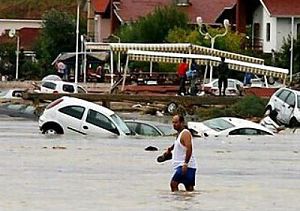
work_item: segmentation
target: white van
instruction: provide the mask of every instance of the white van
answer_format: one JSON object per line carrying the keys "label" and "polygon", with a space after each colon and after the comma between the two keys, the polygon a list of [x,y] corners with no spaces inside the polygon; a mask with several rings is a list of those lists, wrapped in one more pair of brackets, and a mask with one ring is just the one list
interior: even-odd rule
{"label": "white van", "polygon": [[43,113],[39,119],[39,126],[42,133],[47,134],[63,134],[72,133],[85,135],[92,134],[103,134],[119,136],[131,135],[132,133],[123,120],[116,114],[111,110],[97,104],[80,99],[71,97],[64,96],[54,101],[48,105]]}
{"label": "white van", "polygon": [[36,90],[37,92],[44,93],[87,93],[87,91],[81,86],[74,83],[67,82],[63,81],[51,80],[44,80],[46,81],[42,81],[42,83],[40,87],[40,90]]}

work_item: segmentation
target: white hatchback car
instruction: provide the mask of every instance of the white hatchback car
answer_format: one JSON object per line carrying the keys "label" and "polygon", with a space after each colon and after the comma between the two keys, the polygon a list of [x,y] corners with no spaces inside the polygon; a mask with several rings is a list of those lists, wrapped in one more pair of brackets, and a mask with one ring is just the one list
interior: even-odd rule
{"label": "white hatchback car", "polygon": [[201,137],[214,136],[219,136],[246,135],[275,135],[272,131],[265,127],[259,124],[246,120],[238,118],[232,117],[218,117],[220,118],[215,118],[211,119],[201,122],[188,122],[187,125],[189,129],[192,129],[198,133],[194,135],[196,135]]}
{"label": "white hatchback car", "polygon": [[270,115],[271,118],[274,118],[281,123],[285,125],[287,125],[291,127],[295,127],[300,125],[300,91],[293,90],[288,88],[282,88],[278,90],[277,90],[271,97],[267,105],[266,106],[266,115]]}
{"label": "white hatchback car", "polygon": [[44,80],[46,81],[42,81],[42,83],[40,87],[40,91],[39,89],[38,92],[45,93],[87,93],[87,91],[81,86],[74,83],[67,82],[63,81],[51,80]]}
{"label": "white hatchback car", "polygon": [[39,126],[41,131],[45,134],[60,134],[73,133],[85,135],[92,134],[99,135],[97,134],[115,135],[119,136],[128,135],[132,134],[130,130],[122,119],[110,109],[104,107],[91,102],[76,98],[64,96],[54,101],[48,105],[43,113],[39,119]]}

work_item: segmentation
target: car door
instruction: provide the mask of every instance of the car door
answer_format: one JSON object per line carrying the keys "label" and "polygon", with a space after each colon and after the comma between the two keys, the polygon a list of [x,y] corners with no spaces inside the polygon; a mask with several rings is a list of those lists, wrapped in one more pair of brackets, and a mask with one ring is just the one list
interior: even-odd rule
{"label": "car door", "polygon": [[280,121],[285,124],[288,125],[293,114],[295,108],[296,102],[296,95],[292,92],[291,92],[286,99],[282,106],[282,108],[280,114]]}
{"label": "car door", "polygon": [[139,132],[140,135],[149,136],[159,136],[161,135],[157,129],[150,125],[146,124],[140,123],[140,132],[139,130],[140,134]]}
{"label": "car door", "polygon": [[120,135],[120,131],[117,128],[115,124],[111,121],[109,117],[108,117],[102,113],[99,112],[92,109],[89,109],[85,120],[83,124],[81,129],[82,133],[91,134],[97,134]]}
{"label": "car door", "polygon": [[66,106],[61,108],[58,110],[60,114],[61,115],[57,115],[57,120],[62,124],[66,131],[67,132],[75,133],[79,133],[84,135],[86,134],[81,132],[82,118],[84,114],[85,110],[85,107],[81,106],[73,105],[69,105],[71,106]]}
{"label": "car door", "polygon": [[285,89],[284,89],[276,95],[273,101],[274,101],[274,109],[277,113],[277,120],[282,121],[282,113],[283,105],[284,105],[287,98],[291,92],[289,90]]}

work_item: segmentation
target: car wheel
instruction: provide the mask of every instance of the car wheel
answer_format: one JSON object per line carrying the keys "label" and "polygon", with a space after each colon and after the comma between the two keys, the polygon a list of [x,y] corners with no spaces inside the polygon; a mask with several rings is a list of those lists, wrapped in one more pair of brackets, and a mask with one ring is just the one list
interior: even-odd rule
{"label": "car wheel", "polygon": [[170,114],[172,115],[175,114],[176,110],[177,112],[178,105],[176,103],[172,102],[168,104],[167,107],[166,111]]}
{"label": "car wheel", "polygon": [[278,113],[276,112],[278,111],[272,110],[271,106],[269,106],[265,109],[265,113],[264,116],[270,116],[271,119],[276,119]]}
{"label": "car wheel", "polygon": [[54,123],[49,123],[45,125],[44,125],[42,129],[42,133],[45,134],[54,135],[59,134],[63,134],[63,130],[58,124]]}
{"label": "car wheel", "polygon": [[55,135],[59,133],[55,130],[56,129],[51,128],[45,130],[44,129],[43,134]]}
{"label": "car wheel", "polygon": [[289,127],[294,128],[299,126],[300,125],[296,118],[294,117],[290,120]]}

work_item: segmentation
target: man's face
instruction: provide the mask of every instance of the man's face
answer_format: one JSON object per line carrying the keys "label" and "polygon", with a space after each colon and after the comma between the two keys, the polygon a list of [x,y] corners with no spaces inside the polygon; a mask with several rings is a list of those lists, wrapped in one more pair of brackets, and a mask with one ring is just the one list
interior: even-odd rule
{"label": "man's face", "polygon": [[173,128],[176,130],[177,130],[181,129],[182,125],[182,122],[180,122],[179,117],[180,116],[175,115],[172,119]]}

